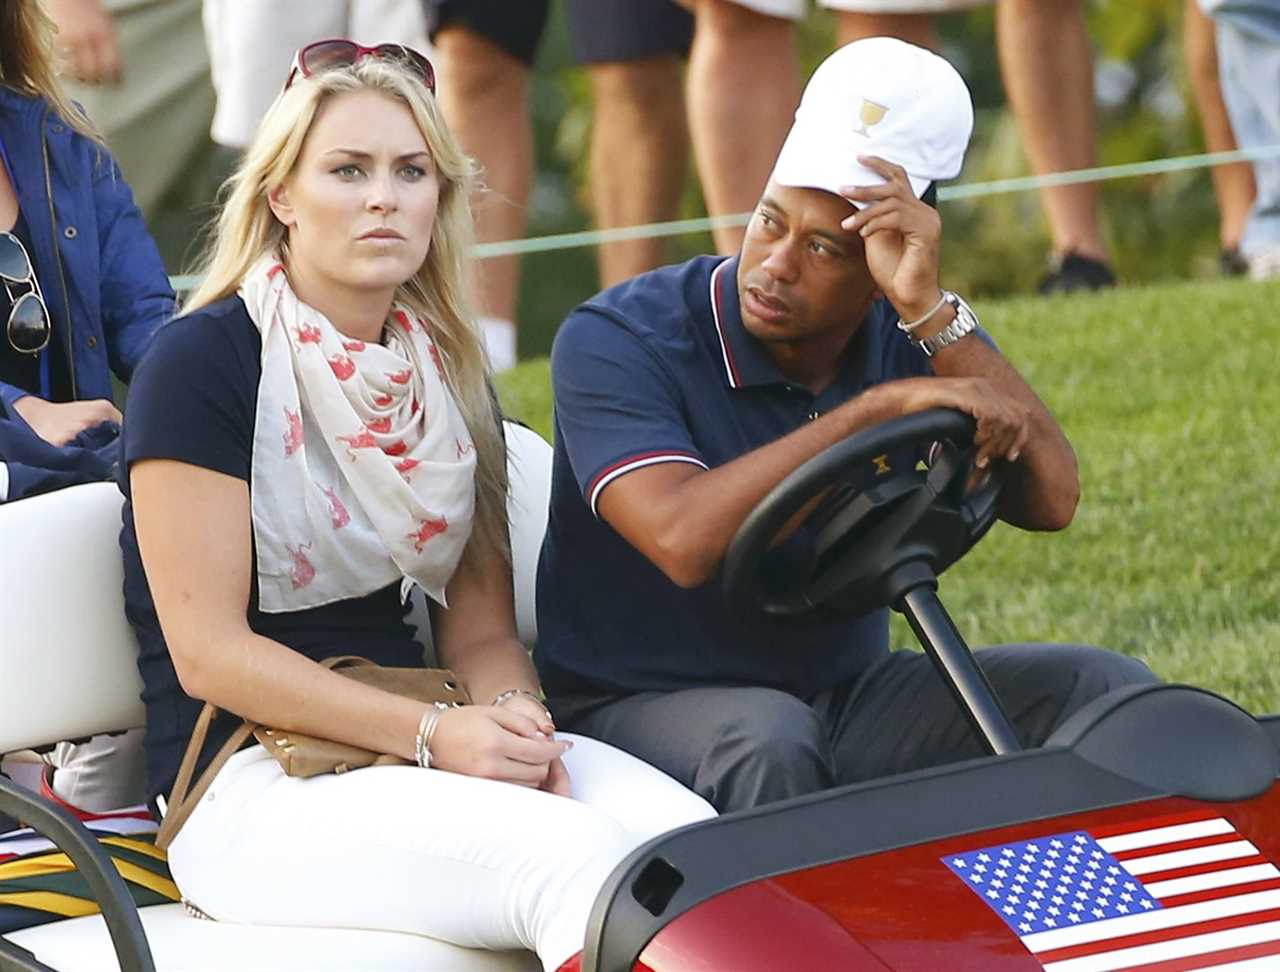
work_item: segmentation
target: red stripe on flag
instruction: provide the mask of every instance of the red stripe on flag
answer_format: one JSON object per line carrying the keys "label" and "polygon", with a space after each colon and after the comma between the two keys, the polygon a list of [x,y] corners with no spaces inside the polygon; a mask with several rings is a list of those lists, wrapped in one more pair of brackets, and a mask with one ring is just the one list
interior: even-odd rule
{"label": "red stripe on flag", "polygon": [[1215,835],[1160,844],[1138,849],[1116,852],[1112,852],[1112,856],[1121,861],[1185,850],[1228,843],[1240,842],[1244,839],[1240,834],[1233,832],[1228,834]]}
{"label": "red stripe on flag", "polygon": [[1124,972],[1194,972],[1194,970],[1210,970],[1224,964],[1275,955],[1280,955],[1280,942],[1265,942],[1205,953],[1199,955],[1128,967]]}
{"label": "red stripe on flag", "polygon": [[1221,814],[1206,814],[1202,811],[1189,811],[1181,814],[1173,814],[1143,819],[1141,826],[1135,826],[1132,821],[1128,821],[1108,826],[1089,826],[1088,831],[1096,840],[1177,825],[1201,822],[1226,818]]}
{"label": "red stripe on flag", "polygon": [[1141,875],[1141,879],[1145,886],[1157,882],[1209,873],[1260,864],[1270,863],[1266,858],[1258,854],[1246,857],[1234,858],[1229,860],[1209,862],[1157,872],[1152,872]]}
{"label": "red stripe on flag", "polygon": [[1280,878],[1270,879],[1187,893],[1159,899],[1165,908],[1197,903],[1203,901],[1226,896],[1226,894],[1241,895],[1267,890],[1280,889]]}
{"label": "red stripe on flag", "polygon": [[1139,946],[1181,939],[1203,934],[1233,929],[1280,919],[1280,909],[1271,909],[1152,931],[1105,939],[1076,946],[1071,946],[1051,951],[1036,953],[1036,959],[1043,964]]}

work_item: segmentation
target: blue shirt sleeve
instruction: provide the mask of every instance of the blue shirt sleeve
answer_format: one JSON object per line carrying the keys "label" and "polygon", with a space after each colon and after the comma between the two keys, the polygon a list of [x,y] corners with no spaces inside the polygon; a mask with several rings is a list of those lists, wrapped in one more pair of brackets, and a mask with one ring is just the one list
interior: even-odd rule
{"label": "blue shirt sleeve", "polygon": [[124,427],[124,463],[160,457],[185,462],[248,481],[250,474],[259,370],[257,334],[247,316],[197,313],[161,328],[137,371],[129,389]]}
{"label": "blue shirt sleeve", "polygon": [[630,471],[665,462],[685,462],[707,469],[707,463],[692,441],[678,384],[668,367],[641,335],[603,311],[584,306],[570,315],[559,331],[552,350],[551,364],[556,421],[575,479],[592,510],[596,513],[599,496],[609,484]]}
{"label": "blue shirt sleeve", "polygon": [[93,190],[98,213],[101,317],[112,370],[127,382],[156,332],[175,315],[175,298],[156,244],[148,231],[128,185],[114,160],[107,155],[95,180]]}

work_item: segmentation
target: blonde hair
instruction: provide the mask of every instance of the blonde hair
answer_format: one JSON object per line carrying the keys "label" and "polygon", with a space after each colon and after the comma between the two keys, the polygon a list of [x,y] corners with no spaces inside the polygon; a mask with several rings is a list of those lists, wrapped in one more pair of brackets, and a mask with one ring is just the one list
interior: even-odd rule
{"label": "blonde hair", "polygon": [[71,128],[101,145],[103,141],[101,134],[65,94],[55,72],[53,41],[56,26],[35,0],[0,0],[0,83],[24,94],[44,98]]}
{"label": "blonde hair", "polygon": [[278,96],[265,115],[240,165],[222,188],[223,206],[212,227],[213,236],[199,271],[204,278],[182,307],[185,314],[234,294],[254,263],[267,252],[280,251],[287,265],[287,233],[268,206],[268,194],[283,183],[296,165],[317,112],[328,97],[371,89],[404,103],[412,114],[433,158],[439,184],[439,199],[427,257],[419,271],[397,288],[394,299],[410,307],[428,322],[443,358],[447,379],[477,449],[475,538],[509,558],[506,512],[506,454],[497,404],[491,389],[483,341],[469,306],[474,228],[470,205],[476,166],[454,140],[435,101],[417,74],[397,60],[367,56],[351,66],[332,69],[298,81]]}

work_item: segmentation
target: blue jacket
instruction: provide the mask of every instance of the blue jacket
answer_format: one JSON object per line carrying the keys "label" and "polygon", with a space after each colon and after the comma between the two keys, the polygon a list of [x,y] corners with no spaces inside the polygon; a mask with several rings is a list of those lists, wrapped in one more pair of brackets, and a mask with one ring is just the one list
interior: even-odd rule
{"label": "blue jacket", "polygon": [[[175,315],[175,299],[160,256],[116,162],[99,144],[75,131],[43,99],[26,95],[0,84],[0,147],[30,235],[32,258],[55,329],[55,337],[71,347],[67,359],[75,399],[112,399],[111,371],[127,382],[156,330]],[[0,401],[6,408],[27,392],[0,381]]]}

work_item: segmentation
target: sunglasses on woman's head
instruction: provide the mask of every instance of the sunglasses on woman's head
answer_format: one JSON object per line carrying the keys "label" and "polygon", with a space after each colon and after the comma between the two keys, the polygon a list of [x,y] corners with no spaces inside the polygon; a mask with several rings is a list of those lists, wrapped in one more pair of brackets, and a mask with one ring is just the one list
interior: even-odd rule
{"label": "sunglasses on woman's head", "polygon": [[399,61],[420,77],[429,91],[435,93],[435,72],[429,60],[418,52],[404,45],[389,43],[366,47],[348,39],[325,39],[303,46],[295,55],[284,86],[286,91],[298,75],[308,78],[332,69],[351,66],[367,56]]}
{"label": "sunglasses on woman's head", "polygon": [[[29,257],[20,239],[10,232],[0,232],[0,279],[12,302],[6,328],[8,340],[13,349],[23,354],[36,354],[47,346],[51,333],[50,317]],[[27,286],[31,289],[14,299],[10,284]]]}

